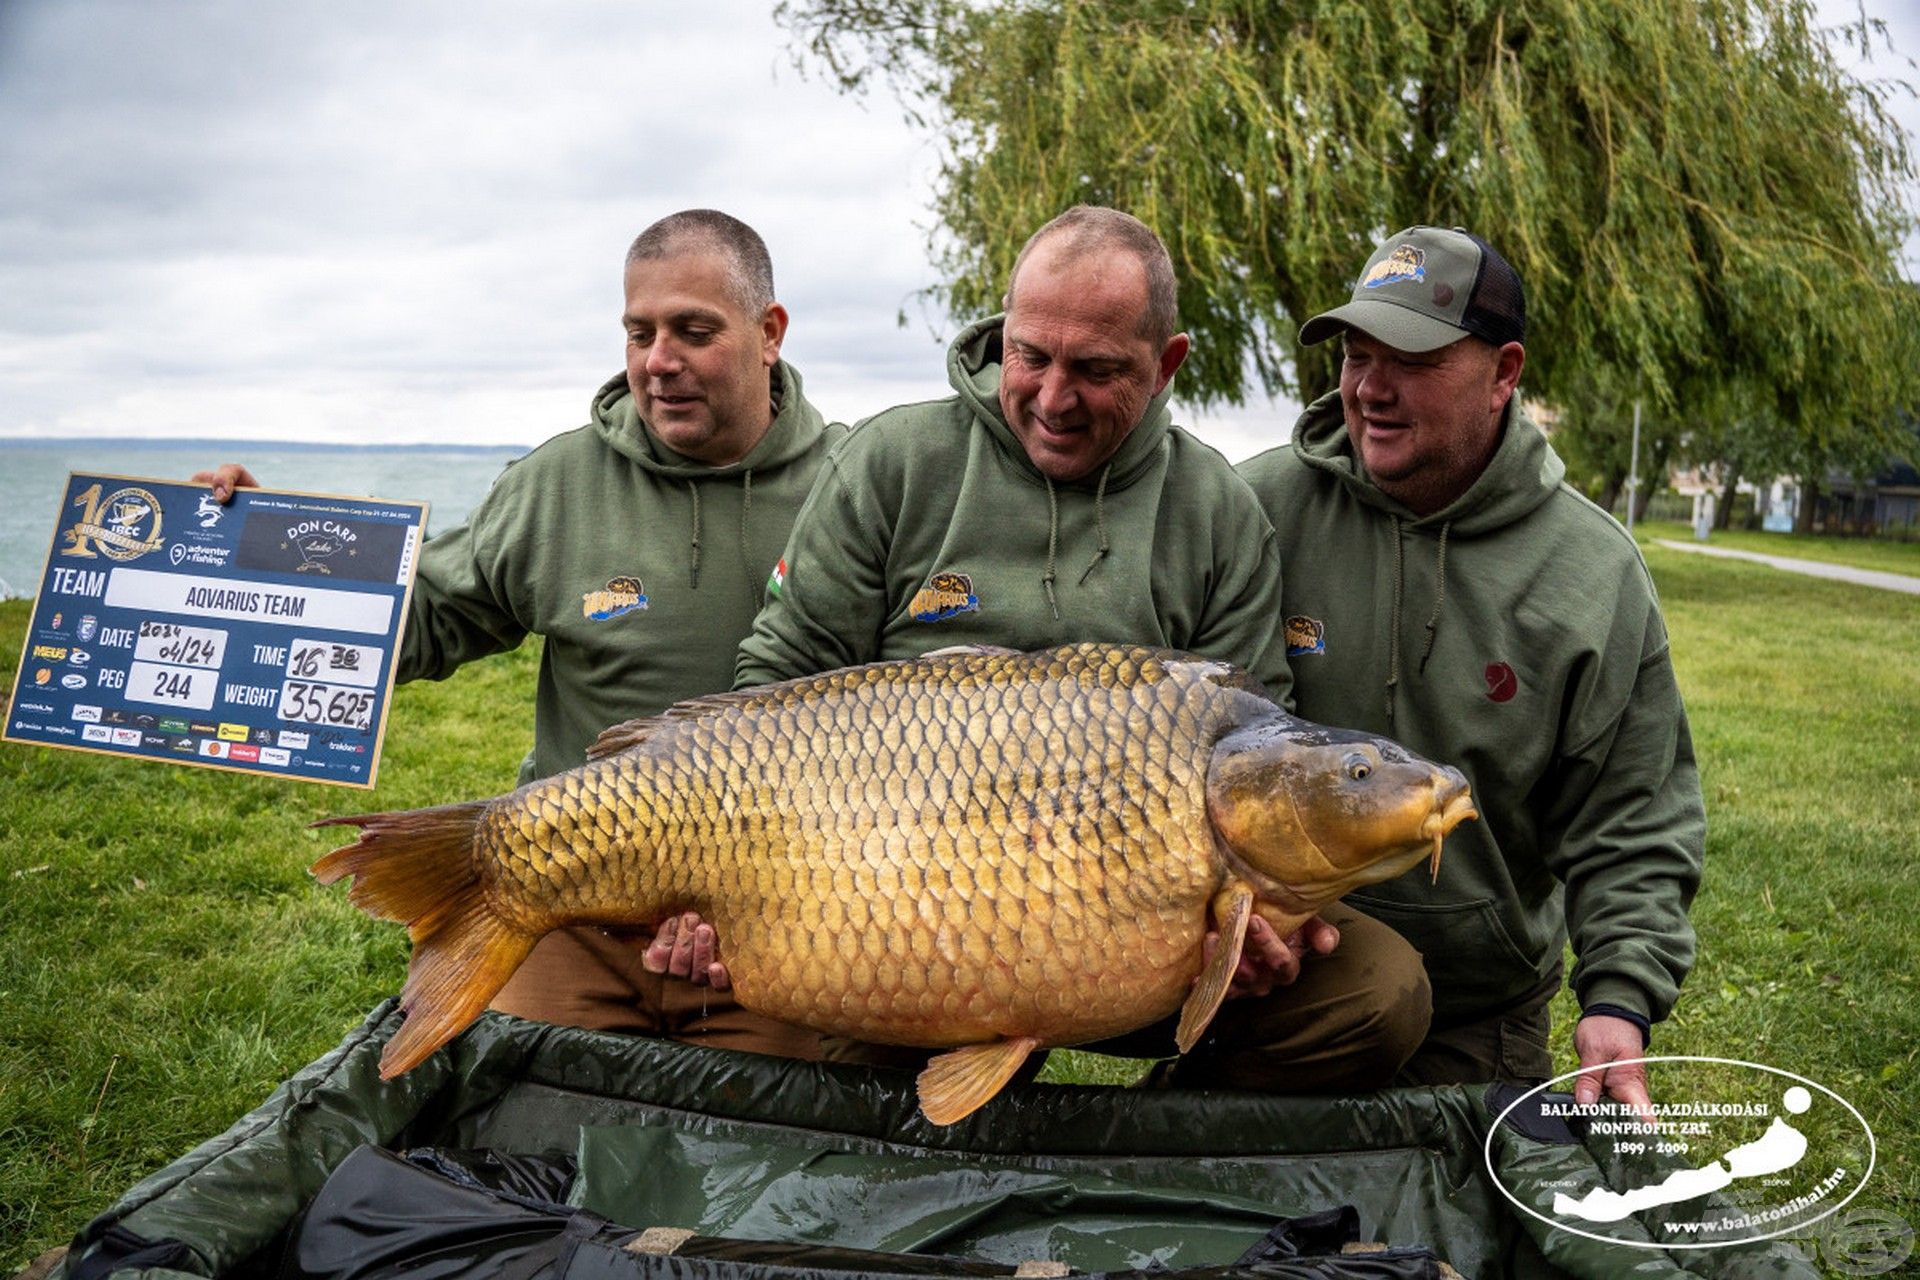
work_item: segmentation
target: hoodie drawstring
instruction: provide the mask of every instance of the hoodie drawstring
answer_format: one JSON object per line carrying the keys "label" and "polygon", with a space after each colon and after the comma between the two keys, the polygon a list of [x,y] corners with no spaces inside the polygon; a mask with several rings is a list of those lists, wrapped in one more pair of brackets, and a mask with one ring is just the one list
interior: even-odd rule
{"label": "hoodie drawstring", "polygon": [[694,480],[690,479],[687,482],[692,499],[690,585],[694,589],[698,589],[699,577],[701,524],[699,487]]}
{"label": "hoodie drawstring", "polygon": [[[1391,732],[1395,722],[1395,694],[1400,674],[1400,626],[1404,581],[1404,553],[1401,522],[1397,516],[1390,516],[1395,550],[1392,608],[1390,618],[1390,666],[1385,688],[1387,726]],[[1442,525],[1438,540],[1436,567],[1436,593],[1431,614],[1425,625],[1425,640],[1417,672],[1423,675],[1433,650],[1445,597],[1447,544],[1451,526],[1450,521]]]}
{"label": "hoodie drawstring", "polygon": [[765,585],[763,580],[756,585],[754,578],[754,566],[749,545],[752,471],[749,467],[743,473],[743,491],[740,527],[740,548],[741,562],[750,599],[757,608],[764,604]]}
{"label": "hoodie drawstring", "polygon": [[1053,621],[1058,622],[1060,618],[1054,587],[1057,544],[1058,518],[1057,497],[1050,477],[1043,473],[1048,495],[1050,520],[1047,557],[1043,585],[1050,608]]}
{"label": "hoodie drawstring", "polygon": [[1437,578],[1436,595],[1432,614],[1425,625],[1426,637],[1418,671],[1423,674],[1435,643],[1437,628],[1445,596],[1445,576],[1447,540],[1451,525],[1450,521],[1443,524],[1439,537],[1436,574]]}
{"label": "hoodie drawstring", "polygon": [[1390,640],[1390,668],[1385,690],[1386,698],[1386,718],[1389,731],[1393,729],[1395,721],[1395,692],[1399,679],[1399,624],[1402,600],[1404,559],[1400,519],[1395,515],[1390,515],[1395,553],[1392,604],[1389,622]]}
{"label": "hoodie drawstring", "polygon": [[1095,512],[1099,543],[1098,548],[1080,577],[1079,584],[1083,584],[1094,569],[1109,553],[1109,543],[1104,521],[1104,494],[1112,464],[1110,460],[1101,473],[1095,494]]}

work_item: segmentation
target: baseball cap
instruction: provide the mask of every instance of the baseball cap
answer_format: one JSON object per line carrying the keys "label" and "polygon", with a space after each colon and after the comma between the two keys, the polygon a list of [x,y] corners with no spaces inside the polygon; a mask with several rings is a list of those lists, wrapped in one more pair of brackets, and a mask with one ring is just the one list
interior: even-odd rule
{"label": "baseball cap", "polygon": [[1471,335],[1497,345],[1525,339],[1525,298],[1517,273],[1490,244],[1462,228],[1411,227],[1385,239],[1368,260],[1347,303],[1313,317],[1300,329],[1299,340],[1307,345],[1317,344],[1352,327],[1398,350],[1417,353],[1435,350]]}

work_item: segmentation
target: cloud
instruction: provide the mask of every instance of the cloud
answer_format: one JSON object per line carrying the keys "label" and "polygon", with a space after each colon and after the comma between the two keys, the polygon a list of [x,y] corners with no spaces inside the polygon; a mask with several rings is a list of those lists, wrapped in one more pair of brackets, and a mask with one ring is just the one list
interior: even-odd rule
{"label": "cloud", "polygon": [[933,392],[944,384],[939,349],[923,332],[891,325],[900,301],[931,280],[917,230],[932,153],[889,111],[870,110],[794,73],[764,4],[736,1],[670,8],[629,0],[511,3],[144,4],[10,3],[0,50],[0,273],[0,433],[291,435],[341,441],[411,439],[530,442],[579,423],[590,391],[620,367],[619,266],[630,237],[660,214],[699,204],[725,208],[757,226],[772,246],[781,292],[798,317],[789,355],[833,368],[844,413],[869,412],[919,371]]}
{"label": "cloud", "polygon": [[[941,340],[955,327],[918,301],[932,277],[924,231],[937,155],[884,95],[854,101],[791,69],[785,41],[761,0],[672,5],[645,0],[422,0],[404,5],[368,0],[175,0],[0,0],[0,306],[0,434],[182,435],[530,443],[582,422],[589,393],[620,366],[619,264],[630,237],[660,214],[699,204],[727,209],[759,228],[772,249],[780,294],[795,318],[786,349],[823,411],[842,420],[946,392]],[[1298,407],[1285,402],[1200,417],[1200,433],[1234,459],[1284,440]],[[1892,16],[1895,50],[1920,50],[1920,18]],[[1852,4],[1826,0],[1823,20],[1843,20]],[[1882,55],[1881,74],[1912,70]],[[1894,102],[1912,126],[1914,103]]]}

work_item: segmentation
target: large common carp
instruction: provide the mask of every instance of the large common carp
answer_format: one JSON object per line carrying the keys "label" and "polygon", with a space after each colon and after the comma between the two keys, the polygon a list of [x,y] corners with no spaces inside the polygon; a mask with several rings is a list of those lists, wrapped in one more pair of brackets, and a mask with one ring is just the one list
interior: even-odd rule
{"label": "large common carp", "polygon": [[[359,842],[324,855],[312,869],[324,884],[352,874],[351,899],[374,916],[408,923],[415,946],[402,1000],[409,1015],[381,1058],[387,1077],[416,1065],[476,1017],[545,932],[566,924],[647,925],[691,909],[715,924],[740,1004],[775,1018],[866,1041],[949,1048],[920,1077],[921,1107],[934,1123],[951,1123],[991,1099],[1034,1048],[1097,1041],[1183,1010],[1176,1041],[1184,1052],[1197,1040],[1229,987],[1251,913],[1258,911],[1284,936],[1326,903],[1440,855],[1442,836],[1473,813],[1464,777],[1379,738],[1312,725],[1284,713],[1237,667],[1181,653],[1081,644],[1028,654],[973,648],[853,668],[685,703],[603,733],[585,765],[495,799],[426,810],[330,820],[362,827]],[[1213,928],[1222,937],[1203,973],[1203,938]]]}

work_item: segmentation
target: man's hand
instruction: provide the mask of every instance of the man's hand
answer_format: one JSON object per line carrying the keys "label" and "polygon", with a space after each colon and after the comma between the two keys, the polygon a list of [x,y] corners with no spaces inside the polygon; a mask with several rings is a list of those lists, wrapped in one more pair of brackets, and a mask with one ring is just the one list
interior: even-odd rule
{"label": "man's hand", "polygon": [[1601,1068],[1577,1076],[1574,1092],[1575,1102],[1583,1106],[1596,1102],[1603,1090],[1609,1098],[1632,1107],[1643,1122],[1651,1126],[1654,1122],[1644,1063],[1613,1067],[1607,1064],[1642,1058],[1645,1052],[1641,1029],[1629,1020],[1604,1014],[1583,1016],[1576,1027],[1574,1041],[1581,1068]]}
{"label": "man's hand", "polygon": [[[1316,914],[1282,940],[1270,923],[1256,913],[1250,920],[1239,962],[1225,998],[1232,999],[1266,996],[1277,986],[1291,985],[1298,978],[1302,959],[1309,954],[1327,955],[1334,950],[1339,940],[1339,930]],[[1218,933],[1208,932],[1204,942],[1204,957],[1209,963],[1219,942]]]}
{"label": "man's hand", "polygon": [[260,483],[244,464],[225,463],[210,471],[196,472],[191,478],[193,482],[211,484],[214,501],[224,504],[231,500],[236,487],[260,488]]}
{"label": "man's hand", "polygon": [[689,911],[678,917],[671,917],[660,925],[642,957],[643,967],[649,972],[688,980],[696,986],[710,986],[717,991],[731,990],[730,976],[725,966],[718,958],[717,937],[713,928],[704,922],[697,913]]}

